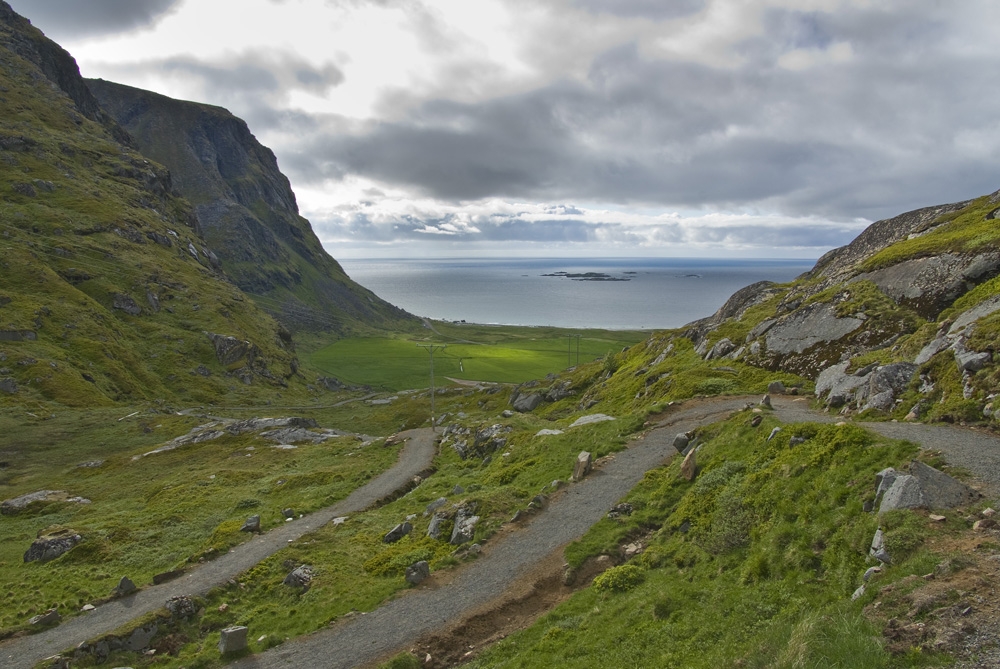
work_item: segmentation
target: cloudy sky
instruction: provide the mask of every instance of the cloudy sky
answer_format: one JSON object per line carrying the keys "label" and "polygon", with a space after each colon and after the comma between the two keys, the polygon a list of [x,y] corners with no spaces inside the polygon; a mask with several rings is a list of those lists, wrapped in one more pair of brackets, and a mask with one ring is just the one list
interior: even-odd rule
{"label": "cloudy sky", "polygon": [[12,6],[73,54],[85,74],[226,107],[246,120],[259,140],[273,149],[325,247],[337,258],[423,256],[727,256],[815,258],[830,247],[846,243],[870,222],[922,206],[966,199],[1000,189],[1000,53],[994,28],[1000,24],[1000,3],[991,0],[384,0],[10,0]]}

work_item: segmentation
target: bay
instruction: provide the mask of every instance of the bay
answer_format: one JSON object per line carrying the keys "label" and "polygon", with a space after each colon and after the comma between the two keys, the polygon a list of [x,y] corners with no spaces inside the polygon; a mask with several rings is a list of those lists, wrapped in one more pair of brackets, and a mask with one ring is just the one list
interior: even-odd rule
{"label": "bay", "polygon": [[[814,260],[749,260],[692,258],[632,258],[424,259],[353,259],[339,261],[351,278],[389,302],[416,315],[441,320],[488,324],[614,329],[618,330],[676,328],[713,313],[738,289],[761,280],[785,282],[812,268]],[[561,273],[580,275],[592,273],[604,276],[571,278]]]}

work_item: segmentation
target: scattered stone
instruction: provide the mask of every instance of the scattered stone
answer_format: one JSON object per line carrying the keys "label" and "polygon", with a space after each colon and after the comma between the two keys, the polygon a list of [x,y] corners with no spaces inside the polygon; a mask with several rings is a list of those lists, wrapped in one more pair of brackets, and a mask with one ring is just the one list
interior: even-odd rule
{"label": "scattered stone", "polygon": [[881,528],[877,529],[872,541],[869,553],[881,562],[887,564],[891,562],[891,558],[884,545],[884,536]]}
{"label": "scattered stone", "polygon": [[693,481],[697,473],[696,456],[696,449],[691,449],[685,457],[681,465],[681,475],[688,481]]}
{"label": "scattered stone", "polygon": [[431,519],[428,527],[427,536],[435,540],[441,539],[442,529],[442,525],[448,518],[447,514],[440,512],[436,512]]}
{"label": "scattered stone", "polygon": [[789,441],[789,447],[793,447],[800,444],[805,443],[806,439],[800,436],[792,436]]}
{"label": "scattered stone", "polygon": [[245,532],[256,533],[260,532],[260,515],[254,515],[249,517],[248,517],[240,529],[240,531]]}
{"label": "scattered stone", "polygon": [[972,529],[977,532],[981,532],[990,529],[996,528],[998,524],[997,521],[991,518],[986,518],[975,522]]}
{"label": "scattered stone", "polygon": [[868,567],[863,576],[863,581],[867,582],[874,576],[882,572],[882,568],[878,566]]}
{"label": "scattered stone", "polygon": [[775,380],[769,383],[767,390],[767,394],[773,394],[777,395],[784,394],[786,390],[784,384],[780,381]]}
{"label": "scattered stone", "polygon": [[184,595],[177,595],[171,597],[167,600],[165,606],[173,618],[189,618],[195,615],[197,611],[196,605],[190,596]]}
{"label": "scattered stone", "polygon": [[770,396],[769,394],[765,394],[758,405],[769,409],[773,409]]}
{"label": "scattered stone", "polygon": [[542,395],[538,393],[533,393],[531,394],[519,394],[513,403],[513,408],[520,413],[530,412],[536,409],[541,403],[543,399]]}
{"label": "scattered stone", "polygon": [[774,427],[768,437],[766,441],[770,441],[774,438],[777,433],[781,431],[781,427]]}
{"label": "scattered stone", "polygon": [[980,515],[981,515],[986,518],[990,518],[996,514],[995,510],[991,508],[987,508],[982,511]]}
{"label": "scattered stone", "polygon": [[385,543],[394,543],[410,533],[413,528],[412,524],[408,522],[404,522],[397,525],[384,536],[383,541]]}
{"label": "scattered stone", "polygon": [[517,510],[510,520],[511,523],[516,523],[520,521],[525,518],[526,512],[522,510]]}
{"label": "scattered stone", "polygon": [[510,410],[504,410],[500,415],[504,418],[511,418],[514,414],[514,412]]}
{"label": "scattered stone", "polygon": [[942,522],[946,520],[946,517],[942,515],[931,514],[930,513],[928,517],[931,521],[938,522]]}
{"label": "scattered stone", "polygon": [[29,624],[33,626],[44,626],[54,624],[59,622],[61,618],[60,614],[58,612],[57,608],[51,608],[44,613],[35,616],[29,619]]}
{"label": "scattered stone", "polygon": [[133,581],[126,576],[123,576],[116,587],[112,591],[115,596],[124,596],[136,591],[137,587]]}
{"label": "scattered stone", "polygon": [[450,541],[451,545],[460,545],[469,541],[473,538],[476,525],[480,519],[470,507],[463,506],[457,511],[453,530]]}
{"label": "scattered stone", "polygon": [[282,514],[284,518],[289,519],[293,519],[295,515],[294,510],[290,508],[287,508],[282,510]]}
{"label": "scattered stone", "polygon": [[576,481],[580,481],[591,471],[592,463],[591,453],[584,451],[582,451],[577,457],[575,462],[571,480]]}
{"label": "scattered stone", "polygon": [[66,501],[69,495],[64,491],[56,490],[41,490],[3,501],[0,505],[0,514],[5,515],[15,515],[24,511],[31,505],[37,502],[43,502]]}
{"label": "scattered stone", "polygon": [[751,419],[750,424],[752,427],[756,427],[760,425],[763,419],[762,415],[757,414]]}
{"label": "scattered stone", "polygon": [[92,611],[96,609],[97,608],[93,605],[88,603],[89,604],[86,604],[81,607],[81,611],[86,612]]}
{"label": "scattered stone", "polygon": [[459,495],[464,494],[465,490],[461,485],[457,484],[456,484],[452,490],[452,494],[455,495]]}
{"label": "scattered stone", "polygon": [[82,536],[71,529],[61,529],[48,533],[42,531],[23,556],[24,563],[35,561],[46,562],[59,557],[67,552],[82,541]]}
{"label": "scattered stone", "polygon": [[675,436],[673,442],[673,446],[678,453],[682,453],[687,446],[689,442],[689,437],[684,433],[680,433]]}
{"label": "scattered stone", "polygon": [[854,592],[851,597],[851,600],[854,601],[858,599],[864,595],[865,591],[865,585],[860,585]]}
{"label": "scattered stone", "polygon": [[137,628],[133,630],[124,644],[125,649],[134,652],[140,652],[147,648],[158,630],[157,624],[151,624]]}
{"label": "scattered stone", "polygon": [[885,490],[878,512],[902,508],[918,508],[941,509],[954,508],[973,501],[978,495],[975,491],[946,474],[914,459],[909,466],[911,474],[907,475],[892,471],[892,478],[887,489],[885,476],[879,481],[878,490]]}
{"label": "scattered stone", "polygon": [[233,626],[221,630],[218,648],[221,655],[245,651],[248,647],[248,643],[247,638],[249,629],[245,626]]}
{"label": "scattered stone", "polygon": [[425,516],[430,515],[442,507],[447,503],[447,499],[444,497],[440,497],[427,505],[423,514]]}
{"label": "scattered stone", "polygon": [[419,561],[406,568],[404,577],[407,582],[413,585],[418,585],[430,576],[430,571],[428,561]]}
{"label": "scattered stone", "polygon": [[615,418],[601,413],[581,417],[574,422],[568,427],[572,428],[595,423],[615,420]]}
{"label": "scattered stone", "polygon": [[287,575],[283,581],[283,584],[296,588],[300,588],[306,590],[310,587],[314,572],[311,566],[303,564],[297,567]]}
{"label": "scattered stone", "polygon": [[535,436],[551,436],[556,435],[563,434],[563,430],[553,429],[543,429],[537,432]]}
{"label": "scattered stone", "polygon": [[611,508],[607,516],[612,519],[618,518],[624,516],[629,516],[633,513],[634,509],[632,505],[628,503],[620,503],[611,507]]}

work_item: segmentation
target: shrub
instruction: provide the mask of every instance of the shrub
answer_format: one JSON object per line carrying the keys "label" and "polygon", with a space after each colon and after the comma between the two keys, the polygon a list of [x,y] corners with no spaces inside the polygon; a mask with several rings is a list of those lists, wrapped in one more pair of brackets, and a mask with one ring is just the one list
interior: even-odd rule
{"label": "shrub", "polygon": [[645,572],[636,565],[628,564],[611,568],[595,578],[593,584],[596,589],[602,591],[613,591],[624,592],[633,589],[642,583],[645,579]]}

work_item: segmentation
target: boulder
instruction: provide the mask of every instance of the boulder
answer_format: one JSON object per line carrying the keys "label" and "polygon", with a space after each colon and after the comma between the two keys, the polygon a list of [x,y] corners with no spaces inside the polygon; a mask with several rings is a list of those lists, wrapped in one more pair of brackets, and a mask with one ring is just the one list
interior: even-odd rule
{"label": "boulder", "polygon": [[149,647],[158,630],[158,626],[154,623],[134,629],[124,642],[125,649],[134,652],[140,652]]}
{"label": "boulder", "polygon": [[689,441],[688,435],[684,433],[680,433],[675,436],[673,442],[673,446],[678,453],[683,452],[688,445]]}
{"label": "boulder", "polygon": [[732,352],[736,348],[732,341],[727,338],[723,338],[714,344],[705,356],[705,360],[711,360],[721,358]]}
{"label": "boulder", "polygon": [[766,441],[771,441],[777,434],[777,433],[781,431],[781,427],[774,427],[767,438]]}
{"label": "boulder", "polygon": [[435,540],[441,539],[442,529],[442,525],[448,518],[447,514],[440,512],[436,512],[430,520],[428,528],[427,536]]}
{"label": "boulder", "polygon": [[7,378],[0,379],[0,392],[8,394],[16,394],[19,389],[15,379],[7,377]]}
{"label": "boulder", "polygon": [[57,608],[50,608],[45,613],[37,615],[29,619],[29,624],[33,626],[44,626],[54,624],[59,622],[61,618],[60,614],[58,612]]}
{"label": "boulder", "polygon": [[773,409],[770,396],[769,394],[765,394],[759,403],[759,406],[770,409]]}
{"label": "boulder", "polygon": [[23,559],[24,563],[35,561],[46,562],[59,557],[70,550],[76,545],[82,541],[82,536],[73,530],[67,529],[62,529],[47,533],[40,534],[24,554]]}
{"label": "boulder", "polygon": [[137,316],[141,314],[141,308],[131,296],[123,294],[114,294],[112,298],[113,299],[112,306],[115,309],[123,311],[131,315]]}
{"label": "boulder", "polygon": [[171,597],[166,601],[165,606],[173,618],[190,618],[197,613],[197,608],[192,598],[186,595],[177,595]]}
{"label": "boulder", "polygon": [[424,512],[424,516],[431,515],[447,503],[447,499],[444,497],[440,497],[427,505]]}
{"label": "boulder", "polygon": [[260,524],[260,515],[254,515],[247,518],[243,525],[241,526],[240,531],[247,532],[256,533],[260,532],[261,527]]}
{"label": "boulder", "polygon": [[309,589],[314,573],[311,565],[300,565],[287,575],[283,581],[283,584],[296,588],[300,588],[304,590]]}
{"label": "boulder", "polygon": [[591,471],[592,463],[591,453],[583,451],[578,454],[575,462],[572,477],[571,477],[573,481],[580,481]]}
{"label": "boulder", "polygon": [[832,407],[842,406],[853,399],[857,388],[866,382],[865,378],[846,374],[846,370],[850,363],[848,360],[826,368],[817,376],[815,393],[818,398],[825,398],[828,405]]}
{"label": "boulder", "polygon": [[895,509],[910,508],[944,509],[958,507],[973,501],[978,497],[977,493],[967,486],[944,473],[919,461],[913,460],[910,465],[910,475],[894,472],[887,487],[885,477],[879,482],[877,494],[884,490],[879,508],[879,513]]}
{"label": "boulder", "polygon": [[460,545],[469,541],[473,538],[476,525],[480,519],[470,507],[463,506],[457,511],[453,530],[450,541],[451,545]]}
{"label": "boulder", "polygon": [[36,502],[43,502],[64,500],[69,496],[65,491],[51,490],[40,490],[3,501],[0,505],[0,514],[5,515],[15,515],[27,509],[27,507]]}
{"label": "boulder", "polygon": [[133,581],[126,576],[123,576],[116,587],[112,591],[114,595],[121,596],[128,595],[137,590],[137,587]]}
{"label": "boulder", "polygon": [[884,536],[882,531],[879,527],[876,531],[871,544],[869,554],[885,564],[890,563],[891,558],[884,545]]}
{"label": "boulder", "polygon": [[788,316],[768,329],[765,338],[767,352],[781,355],[800,354],[820,343],[826,343],[840,339],[861,327],[864,321],[855,317],[838,318],[834,305],[817,302],[798,309]]}
{"label": "boulder", "polygon": [[697,472],[696,455],[696,450],[692,448],[685,457],[681,465],[681,475],[688,481],[693,481]]}
{"label": "boulder", "polygon": [[417,585],[422,582],[430,576],[430,571],[428,561],[419,561],[406,568],[404,577],[406,581],[413,585]]}
{"label": "boulder", "polygon": [[245,626],[232,626],[221,630],[220,635],[220,640],[218,644],[218,651],[223,655],[245,651],[248,647],[248,628]]}
{"label": "boulder", "polygon": [[404,522],[397,525],[384,536],[383,541],[385,543],[395,543],[411,532],[413,528],[412,524],[408,522]]}
{"label": "boulder", "polygon": [[530,412],[537,408],[541,403],[543,399],[541,394],[535,393],[530,394],[521,394],[513,401],[513,408],[517,411],[523,413]]}
{"label": "boulder", "polygon": [[784,394],[786,390],[784,384],[780,381],[776,380],[769,383],[767,390],[768,395],[777,395]]}

